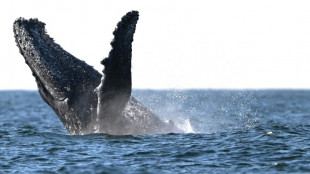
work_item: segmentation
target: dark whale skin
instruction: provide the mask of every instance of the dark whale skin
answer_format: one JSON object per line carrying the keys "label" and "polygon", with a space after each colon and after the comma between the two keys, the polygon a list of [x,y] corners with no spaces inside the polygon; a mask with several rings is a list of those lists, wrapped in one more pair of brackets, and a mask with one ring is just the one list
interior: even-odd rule
{"label": "dark whale skin", "polygon": [[25,63],[29,66],[36,81],[40,95],[43,99],[55,112],[68,131],[72,135],[81,135],[93,133],[104,133],[116,135],[132,135],[145,134],[178,133],[182,132],[171,122],[165,123],[137,100],[131,96],[132,87],[131,74],[131,58],[133,38],[139,15],[137,11],[131,11],[126,14],[117,25],[117,27],[113,33],[114,37],[111,43],[112,48],[108,57],[100,62],[105,66],[101,74],[91,66],[67,52],[48,35],[45,29],[45,24],[37,19],[29,19],[19,18],[14,23],[13,28],[15,40],[21,54],[25,58]]}

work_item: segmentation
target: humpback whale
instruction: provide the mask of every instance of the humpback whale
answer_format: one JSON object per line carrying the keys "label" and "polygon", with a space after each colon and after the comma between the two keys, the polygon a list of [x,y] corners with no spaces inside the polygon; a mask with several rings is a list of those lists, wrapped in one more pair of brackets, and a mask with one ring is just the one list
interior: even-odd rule
{"label": "humpback whale", "polygon": [[114,37],[111,43],[112,48],[107,58],[105,58],[100,62],[104,67],[102,74],[97,71],[91,66],[67,52],[48,35],[45,29],[45,23],[41,22],[37,19],[29,19],[19,18],[14,23],[13,28],[15,40],[21,54],[24,58],[25,62],[31,70],[37,84],[39,93],[43,99],[55,112],[68,131],[72,135],[81,135],[93,133],[105,133],[115,135],[144,134],[177,133],[182,132],[171,121],[167,122],[162,121],[162,120],[131,95],[132,90],[131,67],[132,47],[133,37],[139,16],[138,11],[131,11],[126,14],[117,25],[113,33]]}

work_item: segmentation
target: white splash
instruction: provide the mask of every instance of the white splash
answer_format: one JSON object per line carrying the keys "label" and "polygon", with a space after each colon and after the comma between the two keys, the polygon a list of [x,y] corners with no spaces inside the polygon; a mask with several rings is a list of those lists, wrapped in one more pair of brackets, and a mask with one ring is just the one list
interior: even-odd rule
{"label": "white splash", "polygon": [[[195,133],[195,132],[190,122],[190,119],[188,118],[184,119],[181,119],[177,121],[176,119],[175,122],[176,127],[185,133]],[[167,122],[166,120],[165,122]]]}
{"label": "white splash", "polygon": [[189,119],[186,119],[183,126],[183,131],[186,133],[194,133],[194,131],[191,124]]}

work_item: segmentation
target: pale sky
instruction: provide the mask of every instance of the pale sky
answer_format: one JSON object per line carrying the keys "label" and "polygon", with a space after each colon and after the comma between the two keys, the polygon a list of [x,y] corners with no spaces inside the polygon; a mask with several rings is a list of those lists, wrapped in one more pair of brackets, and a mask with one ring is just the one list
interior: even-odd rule
{"label": "pale sky", "polygon": [[0,5],[0,45],[1,49],[0,68],[1,89],[37,89],[36,84],[31,72],[17,48],[13,36],[13,22],[17,17],[36,18],[45,23],[48,34],[66,50],[76,57],[85,61],[101,72],[104,67],[99,63],[110,51],[110,42],[113,38],[112,32],[123,15],[132,10],[139,10],[140,18],[138,22],[133,44],[132,64],[133,88],[148,88],[155,89],[176,88],[180,89],[189,88],[301,88],[310,89],[310,1],[287,0],[219,0],[213,1],[199,0],[155,0],[151,1],[143,0],[106,1],[98,0],[53,0],[49,1],[37,0],[1,0]]}

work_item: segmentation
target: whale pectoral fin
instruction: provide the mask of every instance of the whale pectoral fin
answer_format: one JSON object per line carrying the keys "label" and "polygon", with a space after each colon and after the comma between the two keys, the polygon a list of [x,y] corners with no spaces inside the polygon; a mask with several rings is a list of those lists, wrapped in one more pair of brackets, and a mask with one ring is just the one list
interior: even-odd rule
{"label": "whale pectoral fin", "polygon": [[100,107],[99,111],[104,113],[98,113],[99,116],[110,117],[119,114],[122,112],[129,99],[131,95],[132,82],[131,81],[131,65],[132,47],[133,37],[138,19],[139,15],[137,11],[131,11],[126,14],[117,25],[117,27],[113,33],[114,39],[111,43],[112,48],[109,54],[109,57],[104,59],[101,63],[104,65],[103,76],[101,79],[101,83],[96,89],[98,96],[99,103],[98,106]]}
{"label": "whale pectoral fin", "polygon": [[95,70],[84,62],[76,58],[66,51],[51,38],[46,32],[44,23],[36,19],[27,20],[23,18],[19,18],[14,23],[13,29],[16,43],[21,53],[36,79],[40,93],[49,93],[42,96],[52,98],[54,100],[63,100],[71,97],[75,95],[75,93],[79,93],[93,85],[93,90],[99,83],[101,75]]}
{"label": "whale pectoral fin", "polygon": [[66,51],[51,38],[45,31],[45,24],[37,19],[28,19],[20,18],[15,21],[13,27],[15,40],[19,49],[36,80],[40,95],[48,105],[52,107],[68,130],[72,134],[80,134],[80,131],[86,129],[88,124],[91,120],[93,110],[97,105],[97,94],[93,91],[100,83],[100,79],[102,75],[93,68],[84,62],[76,58]]}

